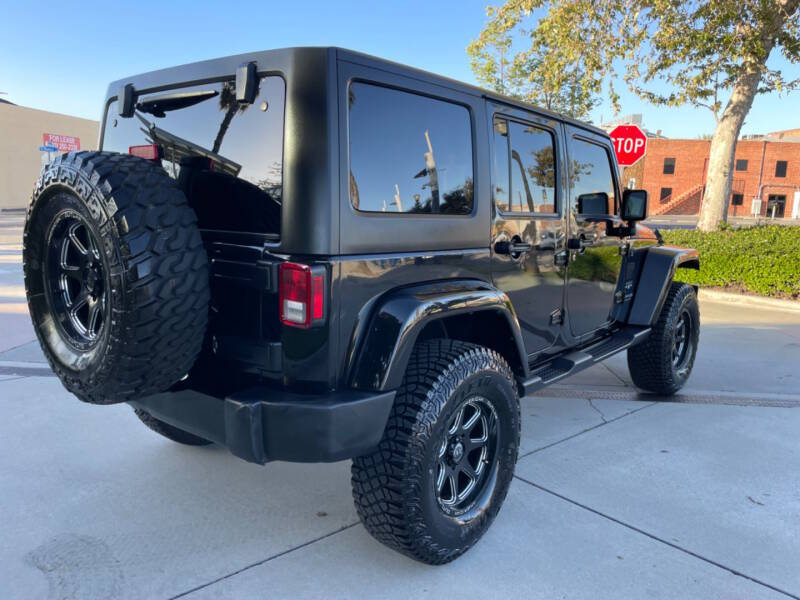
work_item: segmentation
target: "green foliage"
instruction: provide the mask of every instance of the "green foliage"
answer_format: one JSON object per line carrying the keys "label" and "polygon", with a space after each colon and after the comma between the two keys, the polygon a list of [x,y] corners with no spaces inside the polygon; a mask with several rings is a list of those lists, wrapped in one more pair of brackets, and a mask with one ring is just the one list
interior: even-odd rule
{"label": "green foliage", "polygon": [[[554,108],[581,117],[590,111],[607,81],[611,103],[618,109],[618,96],[612,85],[620,74],[634,92],[652,103],[674,106],[688,103],[709,108],[717,117],[723,106],[718,94],[755,77],[758,92],[785,91],[800,86],[800,80],[786,80],[780,71],[767,68],[766,61],[772,49],[778,47],[788,62],[800,62],[800,21],[797,0],[696,0],[683,2],[674,0],[506,0],[500,8],[487,8],[488,24],[467,49],[473,70],[481,82],[497,90],[498,73],[503,72],[501,90]],[[514,54],[513,41],[526,40],[524,49]]]}
{"label": "green foliage", "polygon": [[741,229],[726,228],[720,231],[706,233],[696,230],[670,230],[662,232],[666,244],[696,248],[700,252],[701,270],[679,269],[675,275],[678,280],[699,285],[729,288],[766,296],[800,298],[800,227],[768,225]]}
{"label": "green foliage", "polygon": [[[600,102],[595,89],[600,82],[594,80],[595,67],[590,65],[593,59],[588,56],[585,61],[579,54],[555,60],[545,39],[548,32],[520,29],[521,16],[529,14],[526,4],[540,5],[540,2],[521,2],[517,0],[510,0],[502,8],[487,7],[486,12],[490,22],[477,39],[473,40],[467,48],[473,73],[481,84],[499,93],[577,118],[587,119],[590,111]],[[515,53],[513,46],[514,38],[530,38],[530,46]]]}

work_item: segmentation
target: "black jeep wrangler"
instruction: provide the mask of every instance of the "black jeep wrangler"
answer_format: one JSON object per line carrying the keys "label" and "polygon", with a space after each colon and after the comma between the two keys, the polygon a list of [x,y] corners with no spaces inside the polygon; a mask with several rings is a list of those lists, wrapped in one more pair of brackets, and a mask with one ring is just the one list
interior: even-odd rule
{"label": "black jeep wrangler", "polygon": [[83,401],[99,404],[128,402],[145,425],[174,441],[196,445],[218,443],[249,462],[351,460],[354,504],[367,530],[382,542],[418,560],[438,565],[461,555],[481,537],[501,508],[514,472],[520,438],[520,397],[627,349],[631,374],[638,387],[662,396],[676,392],[688,379],[698,346],[699,316],[695,288],[672,281],[675,268],[700,268],[696,251],[665,246],[644,226],[646,192],[622,189],[611,141],[603,131],[517,101],[407,67],[337,48],[293,48],[218,59],[126,78],[111,84],[104,104],[99,151],[64,154],[45,167],[33,193],[24,234],[24,272],[30,312],[42,349],[65,387]]}

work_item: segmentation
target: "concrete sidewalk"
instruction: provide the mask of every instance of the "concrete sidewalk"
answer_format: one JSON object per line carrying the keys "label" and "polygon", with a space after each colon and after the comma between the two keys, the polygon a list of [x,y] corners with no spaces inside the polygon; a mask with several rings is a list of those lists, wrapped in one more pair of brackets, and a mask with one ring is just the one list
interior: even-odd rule
{"label": "concrete sidewalk", "polygon": [[673,402],[656,402],[632,388],[623,355],[524,400],[521,456],[509,496],[495,524],[475,548],[450,565],[428,568],[375,543],[359,523],[350,497],[348,462],[325,465],[272,464],[262,467],[240,461],[219,447],[191,448],[171,443],[145,428],[126,405],[98,407],[77,402],[48,370],[25,313],[19,259],[20,217],[13,224],[4,216],[0,223],[0,401],[5,409],[0,429],[0,598],[384,598],[430,597],[621,598],[800,598],[800,455],[799,314],[703,301],[700,353],[690,384]]}
{"label": "concrete sidewalk", "polygon": [[464,597],[675,598],[748,598],[800,596],[799,490],[798,486],[800,409],[535,397],[524,399],[523,453],[508,501],[488,534],[473,550],[451,565],[437,568],[421,565],[388,550],[370,538],[358,522],[350,498],[347,463],[308,465],[276,463],[261,467],[242,462],[220,448],[186,448],[160,438],[141,425],[127,406],[95,407],[75,402],[53,377],[0,380],[0,391],[7,417],[0,423],[3,536],[0,540],[0,598],[103,598],[398,597],[449,597],[456,581],[469,581]]}

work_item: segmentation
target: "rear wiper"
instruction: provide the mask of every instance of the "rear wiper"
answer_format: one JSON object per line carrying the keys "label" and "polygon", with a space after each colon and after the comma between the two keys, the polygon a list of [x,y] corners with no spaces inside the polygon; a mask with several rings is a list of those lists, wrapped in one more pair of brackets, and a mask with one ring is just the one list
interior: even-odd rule
{"label": "rear wiper", "polygon": [[164,117],[166,112],[180,109],[195,105],[206,100],[217,96],[220,92],[213,90],[207,90],[203,91],[183,92],[173,93],[149,98],[141,102],[137,103],[136,107],[139,111],[151,114],[157,117]]}

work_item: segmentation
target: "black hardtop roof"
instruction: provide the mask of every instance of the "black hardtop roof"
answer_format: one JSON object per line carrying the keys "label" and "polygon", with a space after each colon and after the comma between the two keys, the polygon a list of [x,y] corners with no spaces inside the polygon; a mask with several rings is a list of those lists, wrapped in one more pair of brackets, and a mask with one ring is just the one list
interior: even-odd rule
{"label": "black hardtop roof", "polygon": [[[299,52],[335,53],[337,59],[383,70],[447,87],[526,110],[531,110],[575,126],[580,127],[605,136],[606,132],[592,125],[552,111],[466,83],[417,68],[352,50],[338,47],[322,46],[318,47],[291,47],[239,54],[162,69],[124,78],[111,83],[108,88],[109,96],[115,94],[122,85],[129,82],[136,82],[136,88],[151,88],[149,92],[162,87],[165,81],[187,81],[186,74],[187,70],[198,77],[203,73],[209,72],[222,63],[229,65],[235,65],[254,60],[268,68],[269,59],[278,56],[285,58]],[[194,79],[194,75],[187,78]]]}

